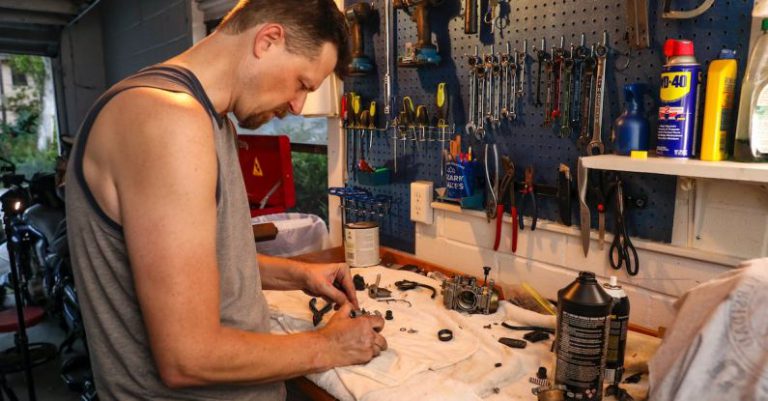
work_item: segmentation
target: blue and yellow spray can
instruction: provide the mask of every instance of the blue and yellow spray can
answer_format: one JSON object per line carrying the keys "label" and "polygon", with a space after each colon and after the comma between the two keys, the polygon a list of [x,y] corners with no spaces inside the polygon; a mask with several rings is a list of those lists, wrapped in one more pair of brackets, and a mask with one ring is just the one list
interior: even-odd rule
{"label": "blue and yellow spray can", "polygon": [[656,152],[658,156],[687,158],[696,154],[696,143],[697,121],[699,98],[699,88],[701,80],[701,67],[694,57],[694,47],[692,41],[668,39],[664,46],[664,53],[667,58],[667,62],[664,66],[661,74],[659,119],[658,124]]}

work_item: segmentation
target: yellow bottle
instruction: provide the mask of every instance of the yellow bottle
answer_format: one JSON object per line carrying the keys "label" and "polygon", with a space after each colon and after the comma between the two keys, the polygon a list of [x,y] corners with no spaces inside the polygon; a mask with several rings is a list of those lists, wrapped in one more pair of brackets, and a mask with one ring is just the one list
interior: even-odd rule
{"label": "yellow bottle", "polygon": [[720,58],[711,62],[708,71],[704,118],[702,135],[701,160],[712,161],[719,161],[728,158],[728,145],[733,128],[733,110],[737,69],[737,61],[735,57],[735,50],[723,49],[720,54]]}

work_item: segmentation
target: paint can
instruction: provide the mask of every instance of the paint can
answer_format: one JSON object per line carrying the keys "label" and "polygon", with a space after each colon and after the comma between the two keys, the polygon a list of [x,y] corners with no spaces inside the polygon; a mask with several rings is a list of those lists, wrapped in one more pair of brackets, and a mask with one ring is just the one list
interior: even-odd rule
{"label": "paint can", "polygon": [[346,224],[344,228],[345,244],[345,259],[347,264],[351,267],[368,267],[380,264],[379,235],[379,225],[375,222],[354,222]]}
{"label": "paint can", "polygon": [[701,67],[694,55],[694,47],[692,41],[668,39],[664,46],[664,53],[667,58],[667,62],[663,67],[661,75],[659,116],[657,136],[657,156],[687,158],[696,155],[696,135],[698,118],[699,90],[701,79]]}

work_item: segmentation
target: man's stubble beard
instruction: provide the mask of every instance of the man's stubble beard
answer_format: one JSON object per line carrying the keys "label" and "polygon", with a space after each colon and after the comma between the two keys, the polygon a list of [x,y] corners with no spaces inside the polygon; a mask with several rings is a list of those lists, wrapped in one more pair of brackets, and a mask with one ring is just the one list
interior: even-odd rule
{"label": "man's stubble beard", "polygon": [[279,110],[261,113],[248,117],[243,121],[238,122],[239,126],[246,129],[254,130],[258,128],[266,123],[271,120],[273,116],[282,119],[287,114],[287,110],[283,109]]}

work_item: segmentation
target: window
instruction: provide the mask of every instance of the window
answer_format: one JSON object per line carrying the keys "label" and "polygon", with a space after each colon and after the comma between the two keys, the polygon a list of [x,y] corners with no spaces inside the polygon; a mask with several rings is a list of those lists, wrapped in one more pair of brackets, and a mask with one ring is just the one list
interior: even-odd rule
{"label": "window", "polygon": [[296,207],[291,211],[314,214],[319,216],[328,222],[328,207],[327,184],[328,180],[327,139],[327,118],[311,118],[289,115],[282,119],[275,118],[256,130],[246,130],[238,127],[239,134],[280,135],[286,135],[291,139],[292,157],[296,194]]}
{"label": "window", "polygon": [[28,78],[26,73],[20,72],[13,70],[12,71],[12,80],[13,86],[18,87],[23,87],[28,86]]}

